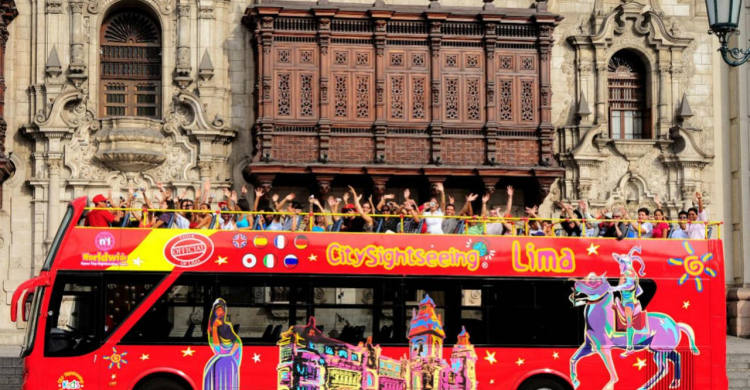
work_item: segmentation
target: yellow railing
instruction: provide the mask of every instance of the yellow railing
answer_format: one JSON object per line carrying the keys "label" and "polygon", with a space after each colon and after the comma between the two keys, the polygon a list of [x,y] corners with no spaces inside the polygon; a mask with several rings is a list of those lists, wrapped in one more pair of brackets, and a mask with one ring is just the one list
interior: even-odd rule
{"label": "yellow railing", "polygon": [[[537,220],[540,225],[544,222],[551,223],[553,233],[563,228],[562,224],[580,222],[583,237],[588,229],[598,229],[599,224],[608,223],[628,223],[636,228],[636,232],[639,238],[641,237],[641,226],[648,221],[654,226],[659,223],[667,223],[670,230],[682,223],[686,224],[686,228],[692,224],[704,224],[705,239],[709,239],[714,226],[717,231],[717,238],[721,239],[721,227],[724,222],[712,221],[700,221],[648,220],[598,219],[571,219],[549,218],[515,218],[491,217],[452,216],[433,216],[416,214],[420,220],[428,218],[453,219],[463,220],[465,224],[462,234],[468,234],[469,226],[482,225],[481,234],[487,235],[487,225],[499,223],[512,225],[512,235],[518,235],[519,228],[526,237],[530,234],[530,223]],[[278,216],[305,216],[309,217],[307,225],[305,230],[312,231],[315,224],[308,222],[317,216],[326,217],[326,227],[333,225],[333,217],[342,217],[353,216],[349,213],[314,213],[304,212],[300,213],[280,212],[259,212],[200,210],[191,209],[187,210],[159,209],[127,208],[99,208],[87,207],[86,210],[105,210],[125,213],[129,212],[168,213],[178,212],[211,214],[217,216],[216,221],[208,228],[215,229],[219,226],[218,219],[220,215],[226,214],[247,216],[250,226],[238,230],[264,230],[262,223],[260,229],[254,229],[256,222],[256,217],[269,215]],[[399,233],[404,233],[405,223],[415,217],[409,214],[367,214],[373,218],[398,218]],[[594,237],[599,237],[597,233]]]}

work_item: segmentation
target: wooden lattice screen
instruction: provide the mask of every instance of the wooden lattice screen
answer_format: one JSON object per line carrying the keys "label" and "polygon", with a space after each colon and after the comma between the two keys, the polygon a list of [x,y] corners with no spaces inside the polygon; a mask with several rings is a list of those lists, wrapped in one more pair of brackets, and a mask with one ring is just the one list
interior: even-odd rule
{"label": "wooden lattice screen", "polygon": [[161,116],[161,36],[159,26],[149,15],[136,11],[127,11],[114,14],[102,25],[101,32],[101,115],[106,117],[117,116],[135,116],[157,118]]}

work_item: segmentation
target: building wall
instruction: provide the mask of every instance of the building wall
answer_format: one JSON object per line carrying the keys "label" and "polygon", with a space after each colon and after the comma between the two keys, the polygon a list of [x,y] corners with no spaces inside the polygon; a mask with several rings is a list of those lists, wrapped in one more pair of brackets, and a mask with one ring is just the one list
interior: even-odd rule
{"label": "building wall", "polygon": [[[5,184],[0,215],[0,270],[2,309],[8,311],[11,295],[19,283],[37,274],[67,201],[75,197],[103,192],[111,188],[117,197],[129,186],[154,186],[157,180],[191,193],[202,180],[212,179],[218,188],[243,184],[242,172],[251,159],[254,90],[255,86],[251,32],[240,22],[249,1],[176,2],[172,0],[142,0],[158,18],[163,30],[163,122],[145,125],[129,122],[112,125],[98,121],[98,28],[115,0],[81,3],[60,0],[18,3],[19,15],[11,25],[5,76],[8,81],[5,114],[8,125],[6,147],[17,170]],[[555,184],[542,207],[543,216],[553,213],[552,201],[588,199],[594,207],[653,207],[658,194],[672,215],[690,205],[695,190],[704,193],[710,220],[726,219],[726,241],[727,283],[747,284],[742,246],[749,192],[735,189],[747,187],[746,149],[747,106],[735,108],[730,133],[718,131],[729,124],[721,120],[725,99],[733,100],[720,85],[739,85],[733,93],[745,98],[748,74],[735,74],[736,83],[730,83],[715,53],[716,38],[705,33],[708,28],[703,1],[655,0],[646,4],[615,1],[566,0],[548,2],[548,10],[566,17],[554,32],[555,43],[552,53],[552,121],[557,130],[555,152],[567,176]],[[648,87],[655,111],[655,141],[615,142],[605,136],[607,130],[604,100],[597,97],[607,59],[620,47],[640,52],[650,70]],[[117,131],[139,125],[151,134],[161,134],[166,142],[152,147],[163,150],[166,163],[140,172],[124,172],[99,161],[96,138],[104,131]],[[0,343],[19,343],[23,333],[5,316],[0,316]],[[537,3],[524,0],[494,1],[496,7],[532,8]],[[483,1],[442,0],[442,6],[483,7]],[[428,6],[427,0],[397,0],[385,4]],[[414,160],[422,154],[388,148],[394,159],[405,154]],[[57,75],[50,58],[53,47],[59,56],[61,72]],[[88,76],[83,81],[70,77],[70,65],[78,60],[75,74]],[[693,116],[679,116],[685,96]],[[212,67],[199,70],[205,52],[209,54]],[[617,14],[626,22],[624,31],[615,29]],[[77,45],[83,45],[82,57],[70,58]],[[287,145],[292,151],[306,141],[299,139]],[[588,116],[580,103],[581,93],[587,99]],[[82,28],[78,37],[69,30],[71,25]],[[730,180],[736,195],[728,193]],[[516,153],[523,155],[523,144]]]}

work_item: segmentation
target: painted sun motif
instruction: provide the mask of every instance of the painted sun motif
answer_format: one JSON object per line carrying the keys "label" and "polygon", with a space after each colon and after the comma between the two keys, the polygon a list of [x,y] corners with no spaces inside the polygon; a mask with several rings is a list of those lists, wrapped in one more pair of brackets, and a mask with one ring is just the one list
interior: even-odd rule
{"label": "painted sun motif", "polygon": [[115,366],[119,369],[121,368],[121,364],[126,364],[129,362],[123,358],[129,354],[126,352],[118,353],[116,348],[112,347],[112,354],[109,356],[104,356],[103,359],[110,362],[108,369],[112,369],[113,366]]}
{"label": "painted sun motif", "polygon": [[695,255],[695,251],[688,241],[683,241],[683,246],[688,254],[684,259],[680,258],[668,258],[668,264],[684,267],[685,272],[678,281],[678,285],[682,285],[692,276],[695,281],[697,291],[702,293],[703,287],[703,281],[701,277],[704,273],[711,277],[716,277],[716,271],[706,265],[713,257],[713,253],[707,253],[700,256]]}

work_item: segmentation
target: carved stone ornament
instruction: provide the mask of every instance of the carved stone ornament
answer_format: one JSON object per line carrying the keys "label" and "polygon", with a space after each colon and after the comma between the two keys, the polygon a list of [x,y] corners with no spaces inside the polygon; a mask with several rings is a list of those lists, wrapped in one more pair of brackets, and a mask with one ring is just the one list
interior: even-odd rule
{"label": "carved stone ornament", "polygon": [[[160,10],[158,11],[164,15],[168,15],[174,11],[175,5],[175,0],[143,0],[146,2],[154,6],[154,8]],[[90,14],[98,14],[102,9],[106,9],[113,3],[117,2],[119,0],[89,0],[87,9]]]}
{"label": "carved stone ornament", "polygon": [[162,148],[167,138],[161,133],[161,122],[147,118],[127,117],[120,118],[110,118],[102,120],[102,130],[95,136],[99,144],[95,158],[104,165],[113,170],[127,172],[142,172],[157,167],[167,160]]}

